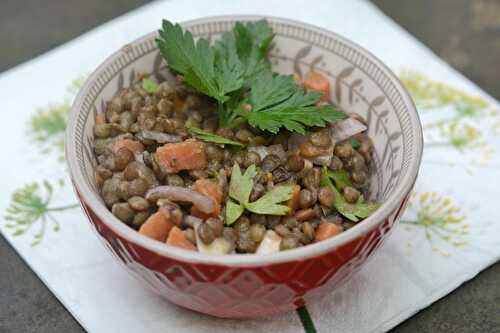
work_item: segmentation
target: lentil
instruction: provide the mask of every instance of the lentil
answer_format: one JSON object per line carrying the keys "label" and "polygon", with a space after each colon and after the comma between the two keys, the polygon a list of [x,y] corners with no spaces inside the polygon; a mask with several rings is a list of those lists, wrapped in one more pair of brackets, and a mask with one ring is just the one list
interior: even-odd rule
{"label": "lentil", "polygon": [[249,231],[250,232],[250,236],[253,241],[258,243],[262,241],[263,238],[266,231],[266,229],[264,225],[260,224],[252,224]]}
{"label": "lentil", "polygon": [[198,227],[197,232],[198,236],[204,244],[211,244],[216,237],[216,236],[213,230],[210,226],[205,223],[203,223]]}
{"label": "lentil", "polygon": [[299,247],[299,242],[298,238],[294,235],[290,235],[292,236],[285,236],[282,240],[280,246],[280,250],[285,251],[283,250],[288,250],[293,249]]}
{"label": "lentil", "polygon": [[134,212],[131,208],[128,203],[114,203],[112,207],[112,211],[113,215],[114,215],[123,222],[127,224],[131,223],[134,217]]}
{"label": "lentil", "polygon": [[287,160],[287,164],[288,170],[289,170],[293,172],[297,172],[303,169],[304,165],[304,159],[300,156],[295,154],[290,156],[289,156]]}
{"label": "lentil", "polygon": [[262,164],[262,170],[267,172],[271,172],[280,166],[281,162],[279,157],[278,156],[273,154],[269,154],[263,159]]}
{"label": "lentil", "polygon": [[348,186],[344,188],[343,193],[345,200],[349,203],[354,203],[358,200],[360,196],[360,192],[356,189],[352,187]]}
{"label": "lentil", "polygon": [[327,207],[331,207],[333,204],[335,199],[335,195],[333,191],[328,187],[323,187],[319,189],[318,195],[318,199],[321,204]]}
{"label": "lentil", "polygon": [[222,222],[220,219],[216,218],[210,218],[205,221],[205,224],[209,226],[212,230],[216,238],[222,236],[223,231],[224,227]]}
{"label": "lentil", "polygon": [[329,129],[325,129],[311,133],[311,143],[316,146],[323,147],[327,147],[331,145],[332,141]]}
{"label": "lentil", "polygon": [[149,207],[149,202],[145,199],[142,197],[138,196],[134,196],[128,199],[128,203],[132,209],[136,210],[137,211],[144,211],[148,209]]}
{"label": "lentil", "polygon": [[141,225],[145,222],[150,215],[150,213],[146,211],[142,212],[140,212],[136,213],[134,217],[132,222],[132,226],[136,229],[139,229]]}
{"label": "lentil", "polygon": [[303,209],[296,212],[295,214],[295,218],[300,222],[312,219],[315,217],[316,217],[316,212],[311,208],[306,208],[308,209]]}

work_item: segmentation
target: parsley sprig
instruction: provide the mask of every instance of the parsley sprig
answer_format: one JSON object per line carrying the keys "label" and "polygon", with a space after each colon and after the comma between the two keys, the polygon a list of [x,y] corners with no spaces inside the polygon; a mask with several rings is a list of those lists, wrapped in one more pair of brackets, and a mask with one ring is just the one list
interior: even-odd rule
{"label": "parsley sprig", "polygon": [[241,147],[244,147],[245,145],[239,142],[228,139],[222,136],[216,135],[205,131],[199,128],[194,127],[190,127],[192,128],[189,128],[190,132],[199,139],[204,141],[207,142],[224,145],[229,145]]}
{"label": "parsley sprig", "polygon": [[[321,187],[328,187],[333,191],[335,198],[333,206],[338,212],[348,219],[354,222],[358,222],[359,220],[367,217],[377,210],[380,205],[378,203],[366,202],[364,200],[361,196],[357,203],[351,204],[346,201],[343,196],[337,188],[337,187],[342,188],[349,185],[351,181],[347,182],[345,177],[340,173],[334,173],[330,171],[325,167],[323,171],[321,182]],[[332,183],[332,179],[335,184]]]}
{"label": "parsley sprig", "polygon": [[231,173],[231,178],[229,186],[229,198],[226,204],[225,224],[229,225],[235,222],[243,213],[245,209],[256,214],[277,215],[285,215],[289,212],[289,208],[285,205],[279,204],[290,199],[293,191],[293,186],[286,185],[280,186],[276,186],[269,191],[257,200],[253,202],[249,202],[250,196],[254,183],[254,179],[257,173],[255,165],[249,166],[243,174],[238,164],[236,162]]}
{"label": "parsley sprig", "polygon": [[[338,111],[331,105],[316,106],[321,94],[314,92],[306,92],[290,76],[273,73],[266,57],[274,35],[266,20],[244,23],[237,22],[233,30],[225,33],[211,46],[206,39],[200,38],[196,42],[189,31],[183,31],[180,25],[164,20],[157,41],[161,53],[171,68],[183,76],[185,82],[199,92],[215,99],[218,105],[219,126],[229,127],[246,122],[258,129],[276,133],[282,128],[304,134],[307,126],[325,126],[345,117],[344,113]],[[251,111],[245,111],[250,106]]]}
{"label": "parsley sprig", "polygon": [[153,94],[159,92],[160,88],[159,85],[150,79],[148,78],[144,78],[142,82],[142,88],[148,93]]}

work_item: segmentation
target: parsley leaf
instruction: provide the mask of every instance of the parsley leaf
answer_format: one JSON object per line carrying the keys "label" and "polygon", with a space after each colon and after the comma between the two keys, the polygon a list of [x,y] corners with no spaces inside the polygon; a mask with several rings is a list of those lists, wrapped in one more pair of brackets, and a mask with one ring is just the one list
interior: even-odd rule
{"label": "parsley leaf", "polygon": [[[291,76],[281,75],[273,75],[273,73],[269,71],[265,71],[260,74],[251,85],[250,89],[251,89],[249,101],[252,106],[252,112],[257,112],[276,105],[277,104],[282,102],[291,97],[296,90],[296,85]],[[311,104],[316,101],[311,100]]]}
{"label": "parsley leaf", "polygon": [[146,78],[144,78],[142,82],[142,86],[145,91],[152,94],[155,93],[157,93],[160,89],[159,85],[150,79]]}
{"label": "parsley leaf", "polygon": [[220,90],[225,92],[225,94],[238,90],[243,86],[243,81],[244,69],[243,65],[240,61],[237,52],[235,39],[233,33],[227,32],[222,35],[221,39],[216,42],[214,46],[216,57],[215,63],[216,69],[216,78],[215,78]]}
{"label": "parsley leaf", "polygon": [[293,190],[293,186],[289,185],[284,186],[276,186],[260,198],[254,202],[247,204],[246,207],[251,212],[259,214],[276,215],[286,215],[289,211],[289,207],[285,205],[279,205],[279,203],[289,200],[291,198]]}
{"label": "parsley leaf", "polygon": [[348,139],[348,141],[351,145],[353,149],[356,149],[360,147],[361,145],[360,141],[355,138],[352,137]]}
{"label": "parsley leaf", "polygon": [[174,25],[170,22],[164,19],[162,28],[159,32],[160,37],[156,39],[161,53],[168,63],[171,68],[183,75],[185,82],[200,92],[216,99],[221,104],[230,98],[226,94],[239,88],[242,81],[237,79],[238,73],[233,73],[226,57],[219,56],[217,62],[216,61],[215,49],[210,46],[207,40],[201,38],[195,43],[192,35],[189,31],[183,32],[179,24]]}
{"label": "parsley leaf", "polygon": [[303,89],[296,84],[291,76],[279,75],[275,75],[267,71],[259,74],[250,87],[250,93],[249,102],[252,106],[252,111],[244,114],[251,126],[264,130],[269,131],[276,134],[282,126],[291,131],[303,134],[305,133],[306,126],[318,126],[325,127],[327,122],[332,123],[346,117],[344,113],[336,110],[333,106],[328,105],[320,106],[314,106],[320,100],[320,94],[315,92],[304,92]]}
{"label": "parsley leaf", "polygon": [[[221,127],[230,127],[243,121],[258,129],[276,133],[283,127],[290,131],[304,133],[308,126],[325,126],[345,117],[344,113],[338,111],[331,105],[316,106],[321,94],[314,92],[306,92],[290,76],[273,74],[266,56],[274,35],[266,20],[242,24],[237,22],[232,31],[224,33],[214,46],[210,46],[208,40],[200,38],[195,42],[191,33],[182,31],[180,25],[164,20],[157,41],[161,53],[171,68],[184,76],[184,81],[198,91],[217,100],[218,106],[219,123]],[[242,105],[248,102],[253,109],[249,112],[243,111]]]}
{"label": "parsley leaf", "polygon": [[354,205],[355,209],[354,213],[357,217],[364,218],[368,217],[380,207],[380,204],[372,202],[373,203],[364,203],[358,202]]}
{"label": "parsley leaf", "polygon": [[229,196],[237,201],[242,204],[247,204],[253,187],[254,182],[253,178],[257,175],[255,164],[248,167],[244,174],[242,174],[239,165],[235,163],[232,170],[230,183],[229,186]]}
{"label": "parsley leaf", "polygon": [[347,171],[343,170],[338,171],[324,170],[329,178],[333,180],[336,186],[341,190],[348,186],[352,186],[352,182],[351,182],[349,174]]}
{"label": "parsley leaf", "polygon": [[298,86],[290,75],[276,75],[269,72],[261,72],[253,82],[250,88],[250,93],[249,102],[252,106],[252,111],[244,114],[251,126],[277,134],[281,127],[284,127],[290,131],[304,134],[307,126],[326,126],[327,122],[332,123],[346,117],[344,113],[336,110],[332,105],[314,106],[320,100],[320,94],[315,92],[304,92],[302,88]]}
{"label": "parsley leaf", "polygon": [[257,73],[258,73],[271,67],[265,59],[266,54],[274,37],[272,30],[264,19],[256,22],[249,22],[244,24],[237,22],[233,30],[238,54],[245,69],[245,78],[252,78]]}
{"label": "parsley leaf", "polygon": [[244,206],[240,204],[238,204],[231,200],[228,200],[226,204],[225,211],[225,221],[226,225],[230,225],[236,221],[242,214],[244,210]]}
{"label": "parsley leaf", "polygon": [[243,213],[245,209],[257,214],[280,215],[284,215],[289,212],[289,208],[285,205],[278,204],[288,200],[292,197],[293,186],[276,186],[257,200],[250,203],[249,199],[254,183],[254,179],[257,173],[255,165],[249,166],[243,175],[239,166],[236,162],[232,170],[229,188],[229,195],[230,199],[227,200],[225,210],[225,223],[229,225],[235,222]]}
{"label": "parsley leaf", "polygon": [[221,136],[216,135],[195,127],[188,128],[192,134],[201,140],[208,142],[217,143],[215,144],[232,145],[242,147],[246,146],[245,145],[239,142],[231,140]]}
{"label": "parsley leaf", "polygon": [[333,205],[335,209],[345,217],[353,222],[357,222],[361,219],[365,218],[369,216],[375,211],[377,210],[380,205],[374,202],[372,203],[366,203],[361,200],[354,204],[350,204],[345,200],[343,196],[332,183],[330,177],[326,168],[323,168],[323,175],[321,181],[321,186],[326,187],[324,186],[330,187],[334,194],[335,198]]}

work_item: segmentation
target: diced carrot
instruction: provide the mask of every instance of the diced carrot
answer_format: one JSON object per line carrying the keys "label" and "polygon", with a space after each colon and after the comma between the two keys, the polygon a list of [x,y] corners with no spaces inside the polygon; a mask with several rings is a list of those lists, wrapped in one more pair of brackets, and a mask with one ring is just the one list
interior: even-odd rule
{"label": "diced carrot", "polygon": [[141,142],[130,139],[120,139],[116,141],[113,144],[112,148],[113,152],[118,152],[118,150],[124,147],[131,151],[134,154],[143,152],[145,148],[144,149],[144,145]]}
{"label": "diced carrot", "polygon": [[317,241],[321,241],[330,238],[339,234],[342,232],[342,227],[338,225],[331,223],[325,222],[321,222],[318,226],[315,233],[315,240]]}
{"label": "diced carrot", "polygon": [[290,209],[290,210],[289,214],[293,214],[299,207],[300,193],[301,188],[300,185],[294,185],[292,192],[292,197],[288,200],[287,205]]}
{"label": "diced carrot", "polygon": [[328,153],[328,149],[322,148],[314,145],[310,142],[305,142],[301,144],[300,143],[299,148],[300,154],[305,157],[316,157],[322,155],[324,155]]}
{"label": "diced carrot", "polygon": [[214,217],[218,217],[220,213],[221,209],[221,205],[223,198],[223,192],[222,188],[219,184],[208,179],[199,179],[193,184],[192,188],[193,190],[205,195],[212,199],[214,203],[215,209],[213,213],[209,215],[200,211],[197,207],[193,206],[191,209],[191,214],[206,220],[210,216]]}
{"label": "diced carrot", "polygon": [[185,111],[185,102],[179,98],[177,97],[175,97],[174,100],[174,111],[177,112],[181,112]]}
{"label": "diced carrot", "polygon": [[322,93],[321,100],[325,101],[329,100],[330,94],[330,85],[328,79],[322,74],[315,71],[311,71],[306,74],[304,81],[304,86],[307,91],[316,91]]}
{"label": "diced carrot", "polygon": [[97,113],[95,119],[95,124],[102,124],[106,123],[106,121],[104,113]]}
{"label": "diced carrot", "polygon": [[166,243],[168,245],[174,246],[186,249],[195,251],[196,247],[186,238],[184,232],[179,228],[175,226],[170,230]]}
{"label": "diced carrot", "polygon": [[171,205],[166,204],[160,207],[158,211],[162,213],[167,219],[169,221],[174,225],[179,226],[182,224],[182,213],[177,209],[175,204]]}
{"label": "diced carrot", "polygon": [[159,211],[149,217],[144,223],[139,230],[140,233],[148,237],[155,239],[159,241],[165,242],[169,233],[173,226],[173,223],[169,221],[167,217],[162,211]]}
{"label": "diced carrot", "polygon": [[162,165],[167,173],[176,173],[179,171],[184,170],[201,169],[206,167],[207,163],[207,159],[205,151],[205,143],[194,141],[188,141],[190,142],[170,143],[166,144],[156,150],[156,159],[158,163]]}

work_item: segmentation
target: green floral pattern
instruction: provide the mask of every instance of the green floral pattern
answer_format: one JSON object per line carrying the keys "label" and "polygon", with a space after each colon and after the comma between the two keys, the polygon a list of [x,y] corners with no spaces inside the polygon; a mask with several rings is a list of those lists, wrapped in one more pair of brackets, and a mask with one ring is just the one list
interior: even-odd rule
{"label": "green floral pattern", "polygon": [[[37,230],[31,233],[33,240],[31,245],[36,246],[42,241],[47,229],[57,232],[60,228],[60,224],[56,217],[58,213],[78,207],[78,204],[60,205],[53,203],[53,195],[55,190],[61,190],[65,185],[63,179],[57,180],[57,186],[53,185],[48,179],[27,184],[15,190],[11,197],[10,203],[5,213],[5,228],[12,230],[12,236],[18,236],[25,235],[38,226]],[[32,141],[42,154],[48,154],[53,151],[57,152],[59,161],[64,161],[64,135],[66,127],[66,119],[73,99],[86,78],[82,76],[72,82],[67,88],[67,95],[63,102],[49,105],[34,112],[27,125],[27,132]]]}
{"label": "green floral pattern", "polygon": [[61,103],[50,104],[47,106],[36,110],[29,121],[28,125],[27,132],[30,137],[40,150],[41,153],[46,154],[56,150],[58,153],[58,158],[60,161],[64,161],[64,135],[66,127],[66,118],[71,106],[71,102],[75,96],[79,88],[83,84],[85,77],[81,76],[73,81],[67,88],[67,95]]}
{"label": "green floral pattern", "polygon": [[461,90],[441,82],[435,81],[420,73],[409,69],[405,69],[400,72],[399,78],[411,94],[419,109],[427,110],[434,109],[450,105],[454,107],[458,114],[469,116],[476,115],[480,109],[488,108],[488,103],[481,98],[467,93]]}
{"label": "green floral pattern", "polygon": [[[479,152],[479,157],[475,156],[474,160],[492,157],[487,152],[492,150],[484,138],[485,134],[498,132],[500,120],[500,113],[496,110],[492,110],[490,104],[482,98],[465,92],[452,86],[431,79],[424,75],[407,69],[400,72],[400,78],[412,96],[423,118],[424,134],[426,138],[426,149],[434,147],[450,146],[460,151]],[[485,128],[478,123],[486,118],[492,118],[486,123],[490,124],[490,128]],[[433,117],[426,117],[431,112]],[[436,117],[436,113],[441,113],[442,115]],[[426,118],[433,118],[427,121]]]}
{"label": "green floral pattern", "polygon": [[[59,206],[51,206],[53,197],[54,186],[46,180],[40,183],[36,182],[26,185],[18,189],[12,194],[10,205],[6,211],[5,219],[7,223],[5,227],[13,230],[13,236],[17,236],[22,235],[29,231],[34,225],[39,224],[39,230],[34,233],[32,245],[36,245],[41,242],[45,233],[48,224],[51,224],[53,231],[59,231],[60,225],[54,215],[60,212],[78,207],[78,204],[74,204]],[[60,181],[59,187],[64,186],[64,182]]]}
{"label": "green floral pattern", "polygon": [[[462,153],[474,153],[472,159],[467,161],[469,166],[485,165],[492,158],[493,150],[486,142],[485,136],[490,134],[497,135],[500,122],[500,113],[492,108],[486,100],[444,83],[433,80],[422,74],[411,70],[406,69],[400,72],[400,78],[412,96],[422,117],[425,140],[425,150],[446,146],[451,147]],[[413,193],[409,203],[409,207],[402,222],[410,228],[415,227],[423,228],[426,238],[431,245],[432,250],[446,256],[451,253],[443,249],[447,246],[462,247],[467,244],[467,238],[470,234],[469,224],[465,223],[466,217],[450,198],[445,197],[436,192],[425,192],[421,193]],[[448,163],[446,166],[453,167],[456,163]],[[490,124],[488,128],[484,128],[484,123]],[[470,168],[467,173],[472,173]]]}
{"label": "green floral pattern", "polygon": [[448,245],[455,247],[464,247],[467,243],[465,239],[469,233],[469,225],[464,222],[465,217],[458,206],[453,203],[451,199],[443,196],[435,192],[426,192],[418,194],[414,192],[408,206],[408,210],[405,216],[412,216],[413,218],[402,219],[401,222],[409,226],[414,226],[423,228],[425,232],[425,236],[432,246],[432,250],[448,257],[450,253],[442,249],[440,245],[435,241],[439,240],[443,241]]}

